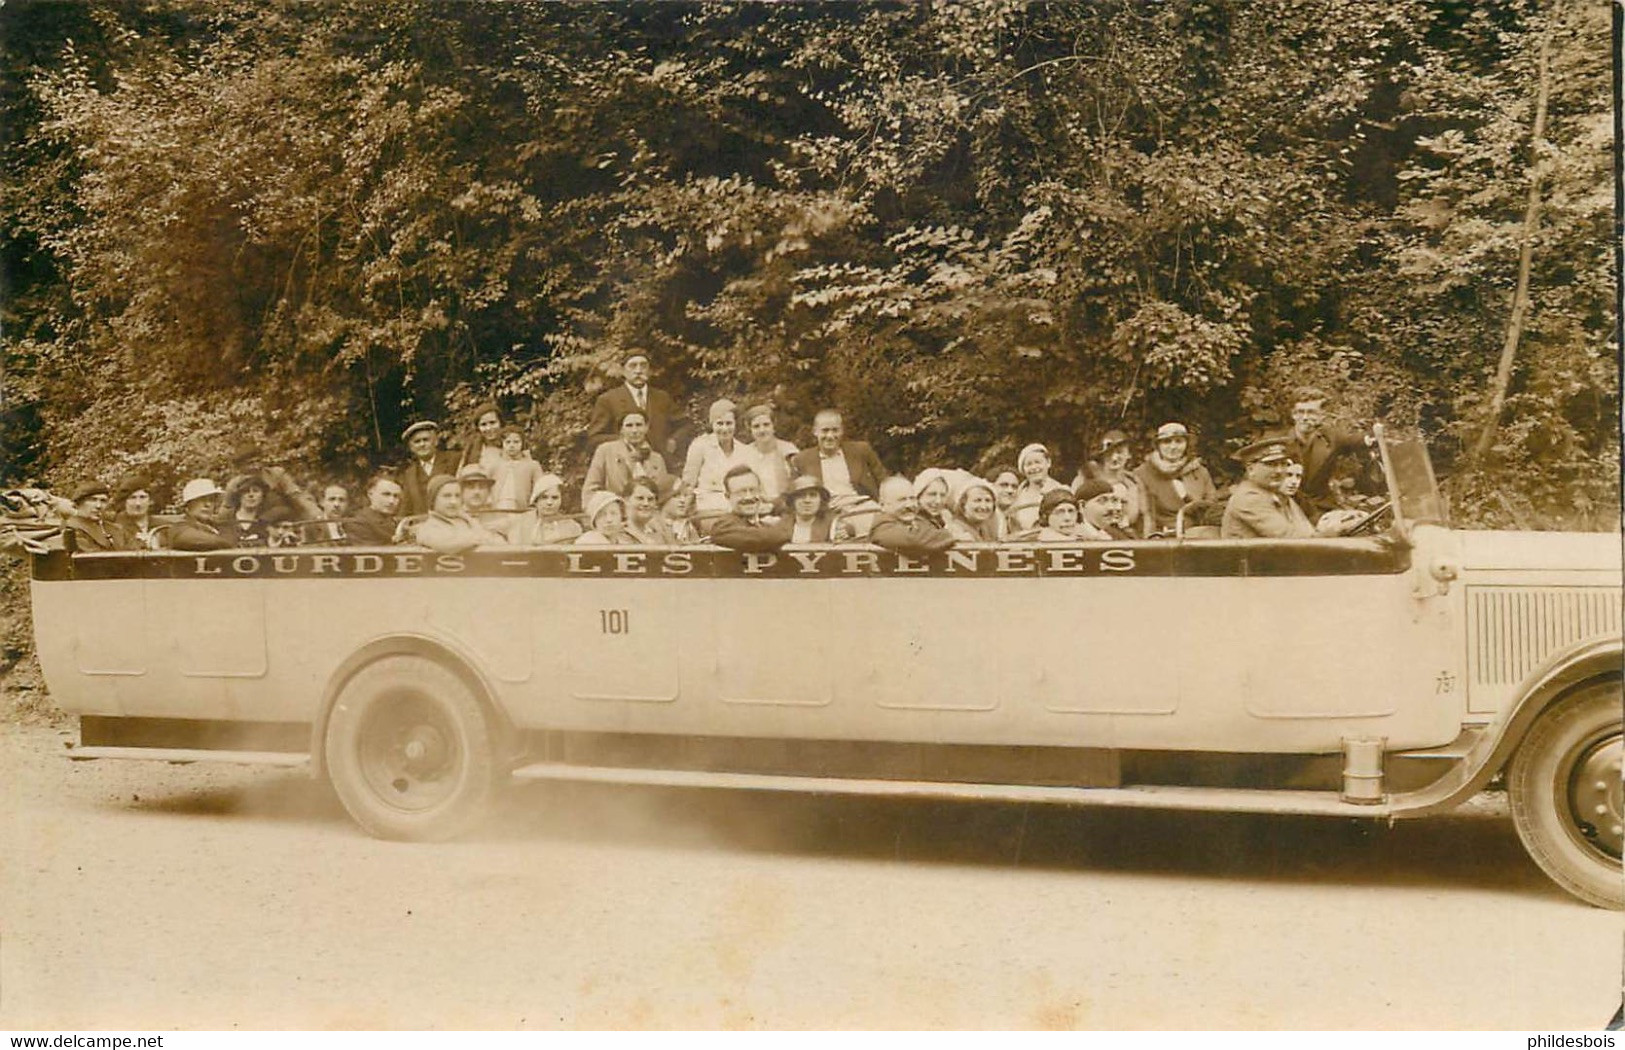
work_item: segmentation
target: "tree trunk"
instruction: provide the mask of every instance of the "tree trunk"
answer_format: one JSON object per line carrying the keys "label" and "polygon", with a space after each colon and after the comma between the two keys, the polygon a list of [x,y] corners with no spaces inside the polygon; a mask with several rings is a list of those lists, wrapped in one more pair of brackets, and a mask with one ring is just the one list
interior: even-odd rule
{"label": "tree trunk", "polygon": [[[1529,285],[1534,237],[1538,228],[1541,199],[1541,178],[1545,163],[1541,156],[1551,80],[1549,56],[1553,22],[1549,21],[1541,36],[1538,58],[1538,84],[1532,138],[1534,156],[1531,167],[1527,205],[1520,238],[1520,259],[1512,306],[1495,380],[1491,404],[1473,454],[1473,464],[1481,466],[1493,444],[1504,407],[1529,300]],[[1558,12],[1554,9],[1549,17],[1555,21]]]}

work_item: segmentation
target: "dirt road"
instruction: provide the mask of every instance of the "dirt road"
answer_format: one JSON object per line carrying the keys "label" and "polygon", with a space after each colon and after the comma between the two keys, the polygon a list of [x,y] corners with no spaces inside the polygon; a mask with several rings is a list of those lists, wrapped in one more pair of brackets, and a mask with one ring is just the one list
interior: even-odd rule
{"label": "dirt road", "polygon": [[60,760],[66,733],[6,728],[0,747],[0,1028],[571,1027],[1599,1028],[1619,1004],[1623,919],[1565,898],[1527,860],[1493,798],[1453,817],[1381,830],[1331,822],[545,785],[518,787],[476,840],[432,847],[371,841],[353,828],[321,786],[285,770]]}

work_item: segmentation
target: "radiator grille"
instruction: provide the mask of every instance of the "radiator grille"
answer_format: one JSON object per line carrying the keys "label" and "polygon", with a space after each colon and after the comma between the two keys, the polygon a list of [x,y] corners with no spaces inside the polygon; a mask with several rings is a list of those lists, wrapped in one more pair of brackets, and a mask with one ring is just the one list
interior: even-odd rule
{"label": "radiator grille", "polygon": [[1518,683],[1555,651],[1588,637],[1621,632],[1621,591],[1610,587],[1474,587],[1469,589],[1468,664],[1474,685],[1504,686]]}

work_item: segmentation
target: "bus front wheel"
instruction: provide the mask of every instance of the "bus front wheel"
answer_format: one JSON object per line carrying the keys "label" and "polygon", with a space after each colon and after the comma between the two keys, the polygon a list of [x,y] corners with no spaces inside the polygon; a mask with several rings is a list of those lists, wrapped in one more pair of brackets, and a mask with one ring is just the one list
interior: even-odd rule
{"label": "bus front wheel", "polygon": [[358,671],[344,686],[329,715],[324,744],[326,769],[336,793],[351,817],[368,832],[382,838],[406,840],[442,840],[466,831],[487,809],[499,781],[498,739],[475,694],[463,680],[440,664],[420,656],[398,655],[382,658]]}
{"label": "bus front wheel", "polygon": [[1622,814],[1622,718],[1619,680],[1607,679],[1587,684],[1542,714],[1521,743],[1508,771],[1507,784],[1513,818],[1524,847],[1541,868],[1564,889],[1598,907],[1625,909],[1625,873],[1622,869],[1621,847],[1625,818]]}

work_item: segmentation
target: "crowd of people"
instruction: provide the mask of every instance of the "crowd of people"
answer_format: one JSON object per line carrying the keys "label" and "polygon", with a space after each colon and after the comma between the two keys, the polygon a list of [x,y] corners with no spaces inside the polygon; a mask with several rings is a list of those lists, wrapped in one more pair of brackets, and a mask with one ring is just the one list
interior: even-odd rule
{"label": "crowd of people", "polygon": [[1177,419],[1157,427],[1151,448],[1136,464],[1131,439],[1121,430],[1107,431],[1069,485],[1055,476],[1056,459],[1043,443],[1024,446],[1014,464],[978,474],[958,468],[926,467],[910,478],[888,470],[870,443],[849,438],[839,409],[823,409],[812,420],[813,446],[802,449],[778,436],[775,406],[717,399],[707,413],[708,429],[683,445],[681,423],[672,396],[649,385],[649,355],[633,350],[621,360],[624,383],[597,396],[586,431],[591,457],[575,514],[566,510],[565,479],[543,468],[527,449],[524,430],[504,423],[498,405],[479,405],[459,449],[443,448],[441,427],[433,420],[414,421],[401,435],[409,457],[399,468],[372,476],[356,500],[343,484],[300,486],[282,469],[245,462],[223,488],[210,478],[193,478],[181,488],[177,515],[160,515],[147,480],[135,474],[114,485],[85,484],[64,501],[35,488],[4,493],[6,520],[59,524],[76,551],[218,550],[340,544],[362,546],[412,544],[451,554],[479,548],[568,544],[591,546],[711,544],[759,552],[788,544],[865,542],[910,554],[943,549],[959,544],[1109,542],[1180,535],[1231,538],[1305,538],[1344,534],[1365,515],[1346,507],[1332,479],[1341,459],[1367,469],[1371,437],[1326,426],[1324,394],[1304,389],[1293,404],[1291,432],[1260,438],[1235,453],[1245,476],[1223,490],[1196,452],[1189,428]]}

